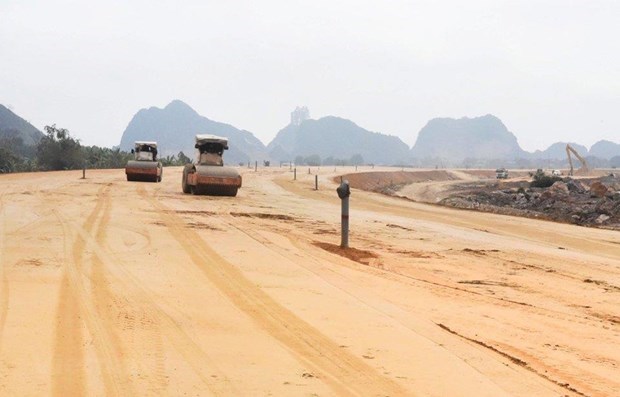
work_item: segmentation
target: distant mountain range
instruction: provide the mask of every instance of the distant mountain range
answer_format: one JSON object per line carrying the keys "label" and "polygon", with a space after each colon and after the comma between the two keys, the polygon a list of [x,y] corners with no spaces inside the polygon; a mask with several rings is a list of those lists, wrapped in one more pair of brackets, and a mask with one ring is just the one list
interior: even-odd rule
{"label": "distant mountain range", "polygon": [[590,149],[587,155],[591,156],[606,159],[610,159],[616,156],[620,156],[620,144],[616,143],[606,140],[602,140],[595,143]]}
{"label": "distant mountain range", "polygon": [[[416,143],[411,149],[397,137],[366,130],[349,120],[333,116],[324,117],[317,120],[311,119],[307,107],[298,108],[291,113],[291,122],[277,133],[276,137],[265,147],[252,133],[238,129],[228,124],[213,121],[199,114],[182,101],[175,100],[163,109],[154,107],[140,110],[133,118],[123,134],[120,147],[124,150],[130,150],[134,140],[155,140],[159,142],[162,154],[177,154],[180,150],[189,155],[193,154],[193,138],[196,133],[209,133],[229,137],[231,148],[225,157],[229,163],[266,160],[285,161],[317,156],[322,160],[346,160],[359,155],[365,163],[386,164],[405,164],[454,166],[487,164],[502,163],[523,165],[527,161],[536,164],[541,161],[566,161],[565,143],[559,142],[542,151],[531,153],[523,150],[519,145],[516,137],[497,117],[490,115],[472,118],[438,118],[430,120],[419,133]],[[575,143],[570,144],[584,156],[595,156],[605,160],[620,155],[620,144],[607,141],[598,141],[589,152],[586,147]]]}
{"label": "distant mountain range", "polygon": [[35,145],[43,137],[43,133],[28,122],[14,113],[6,107],[0,104],[0,138],[12,136],[13,137],[17,137],[21,139],[24,145],[31,146]]}
{"label": "distant mountain range", "polygon": [[531,154],[531,158],[544,160],[545,159],[562,159],[566,158],[566,145],[569,144],[579,153],[584,156],[588,155],[588,150],[585,146],[572,142],[556,142],[543,151],[538,150]]}
{"label": "distant mountain range", "polygon": [[281,130],[267,147],[272,159],[281,161],[292,160],[299,156],[319,155],[323,160],[328,158],[337,159],[347,159],[360,154],[366,163],[393,164],[405,162],[409,154],[409,148],[400,138],[366,130],[349,120],[333,116],[329,116],[316,120],[308,119],[302,121],[298,124],[292,123]]}
{"label": "distant mountain range", "polygon": [[153,140],[158,142],[160,156],[176,155],[181,151],[192,159],[194,155],[195,134],[213,134],[229,138],[230,149],[224,154],[225,163],[230,164],[252,161],[260,161],[269,157],[266,148],[263,143],[250,132],[238,129],[230,125],[212,120],[200,115],[192,108],[180,100],[175,100],[162,109],[155,107],[140,110],[132,119],[122,135],[119,149],[127,151],[132,150],[134,141],[141,140]]}
{"label": "distant mountain range", "polygon": [[[473,166],[495,164],[540,166],[543,162],[547,165],[553,163],[560,164],[566,161],[565,141],[554,143],[546,149],[533,152],[524,151],[519,145],[516,137],[497,117],[490,115],[472,118],[438,118],[430,120],[421,130],[415,143],[411,149],[397,137],[367,130],[349,120],[333,116],[324,117],[317,120],[311,119],[307,108],[297,108],[291,115],[291,122],[277,133],[276,137],[266,146],[250,132],[236,128],[228,124],[208,119],[180,100],[174,100],[163,109],[155,107],[140,110],[134,116],[123,133],[120,144],[122,150],[130,150],[135,140],[157,140],[160,146],[160,156],[176,155],[181,151],[193,158],[194,136],[203,132],[228,137],[231,149],[225,154],[225,161],[230,164],[267,160],[287,161],[314,156],[323,160],[346,160],[356,156],[366,163],[393,165],[398,164],[457,166],[469,165]],[[0,138],[19,137],[25,145],[33,146],[44,136],[39,130],[4,106],[0,105]],[[608,164],[613,157],[615,165],[619,162],[620,144],[601,139],[589,149],[576,143],[570,143],[582,156],[592,158],[595,164]]]}
{"label": "distant mountain range", "polygon": [[175,155],[182,151],[191,158],[193,154],[194,135],[202,133],[208,133],[228,137],[230,149],[224,156],[227,163],[232,164],[240,162],[269,160],[278,161],[292,161],[298,156],[319,155],[321,159],[331,158],[347,160],[356,155],[361,155],[364,162],[371,162],[381,164],[390,164],[397,161],[406,161],[410,149],[399,138],[365,130],[349,120],[331,116],[315,120],[309,119],[307,108],[297,109],[291,116],[291,123],[280,131],[267,148],[250,132],[237,129],[230,125],[214,121],[200,115],[188,105],[178,99],[161,109],[156,107],[141,110],[133,117],[122,136],[120,146],[121,150],[130,150],[135,140],[154,140],[158,142],[161,156]]}
{"label": "distant mountain range", "polygon": [[520,158],[527,156],[518,144],[517,139],[498,118],[492,115],[487,115],[482,117],[457,119],[447,118],[438,118],[430,120],[420,131],[416,142],[411,151],[411,157],[419,159],[444,159],[453,164],[457,164],[468,158],[482,159],[509,158],[507,159]]}

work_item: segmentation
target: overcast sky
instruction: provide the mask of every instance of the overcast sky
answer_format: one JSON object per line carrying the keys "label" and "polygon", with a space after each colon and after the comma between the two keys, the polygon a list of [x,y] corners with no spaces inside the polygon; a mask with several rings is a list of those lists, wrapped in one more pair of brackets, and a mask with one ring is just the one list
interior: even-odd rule
{"label": "overcast sky", "polygon": [[174,99],[182,99],[205,117],[251,131],[266,144],[289,122],[289,114],[297,105],[307,105],[313,118],[331,115],[347,118],[370,130],[395,135],[411,146],[427,120],[437,117],[474,117],[490,113],[498,116],[517,137],[524,150],[541,149],[556,141],[574,141],[589,146],[601,138],[620,142],[620,1],[459,1],[326,1],[322,0],[300,1],[138,1],[0,0],[0,102],[39,128],[54,123],[68,129],[85,144],[118,145],[125,128],[138,109],[152,106],[163,107]]}

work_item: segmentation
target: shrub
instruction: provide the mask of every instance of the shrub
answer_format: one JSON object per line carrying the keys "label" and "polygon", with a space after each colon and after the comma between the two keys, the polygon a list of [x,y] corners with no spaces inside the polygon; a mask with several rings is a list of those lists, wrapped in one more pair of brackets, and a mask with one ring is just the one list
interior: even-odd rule
{"label": "shrub", "polygon": [[560,181],[563,179],[558,176],[553,176],[545,175],[543,171],[538,171],[533,175],[533,179],[530,183],[530,187],[546,188],[552,186],[556,181]]}

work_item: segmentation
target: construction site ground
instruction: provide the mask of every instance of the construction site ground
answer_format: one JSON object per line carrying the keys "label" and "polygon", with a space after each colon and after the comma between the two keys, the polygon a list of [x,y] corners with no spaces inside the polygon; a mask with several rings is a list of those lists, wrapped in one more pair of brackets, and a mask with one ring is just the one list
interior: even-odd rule
{"label": "construction site ground", "polygon": [[[0,175],[0,395],[19,396],[215,395],[221,396],[612,396],[620,391],[620,233],[616,231],[442,207],[355,189],[350,197],[351,249],[340,249],[340,201],[335,193],[337,175],[352,173],[352,169],[297,170],[297,181],[287,168],[241,169],[244,184],[236,198],[182,195],[181,167],[165,169],[163,183],[126,182],[123,170],[88,170],[84,180],[79,171]],[[418,194],[433,195],[422,186],[441,177],[425,175]],[[450,176],[454,181],[472,174],[458,172]],[[317,172],[320,190],[313,190]]]}

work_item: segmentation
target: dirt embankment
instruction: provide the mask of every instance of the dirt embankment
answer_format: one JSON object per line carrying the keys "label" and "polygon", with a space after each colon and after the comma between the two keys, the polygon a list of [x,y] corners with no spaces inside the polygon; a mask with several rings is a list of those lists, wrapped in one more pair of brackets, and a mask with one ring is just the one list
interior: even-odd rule
{"label": "dirt embankment", "polygon": [[[487,170],[463,170],[462,172],[481,179],[496,179],[496,170]],[[509,175],[511,178],[518,177],[524,177],[529,175],[529,171],[521,170],[519,171],[509,170]]]}
{"label": "dirt embankment", "polygon": [[[371,172],[342,175],[350,182],[351,187],[414,200],[440,204],[446,206],[508,215],[521,216],[589,226],[620,230],[620,176],[608,176],[596,178],[580,179],[566,178],[547,188],[531,188],[528,180],[522,179],[526,172],[518,172],[511,174],[519,180],[488,180],[476,178],[491,178],[495,171],[483,170],[451,171],[439,170],[426,171]],[[469,175],[471,179],[464,176]]]}
{"label": "dirt embankment", "polygon": [[[348,174],[342,175],[343,179],[348,180],[351,187],[358,189],[383,193],[390,194],[401,189],[403,186],[414,183],[437,181],[448,181],[458,179],[452,174],[443,170],[430,170],[428,171],[422,171],[370,172]],[[339,182],[341,177],[336,177],[333,181]]]}

